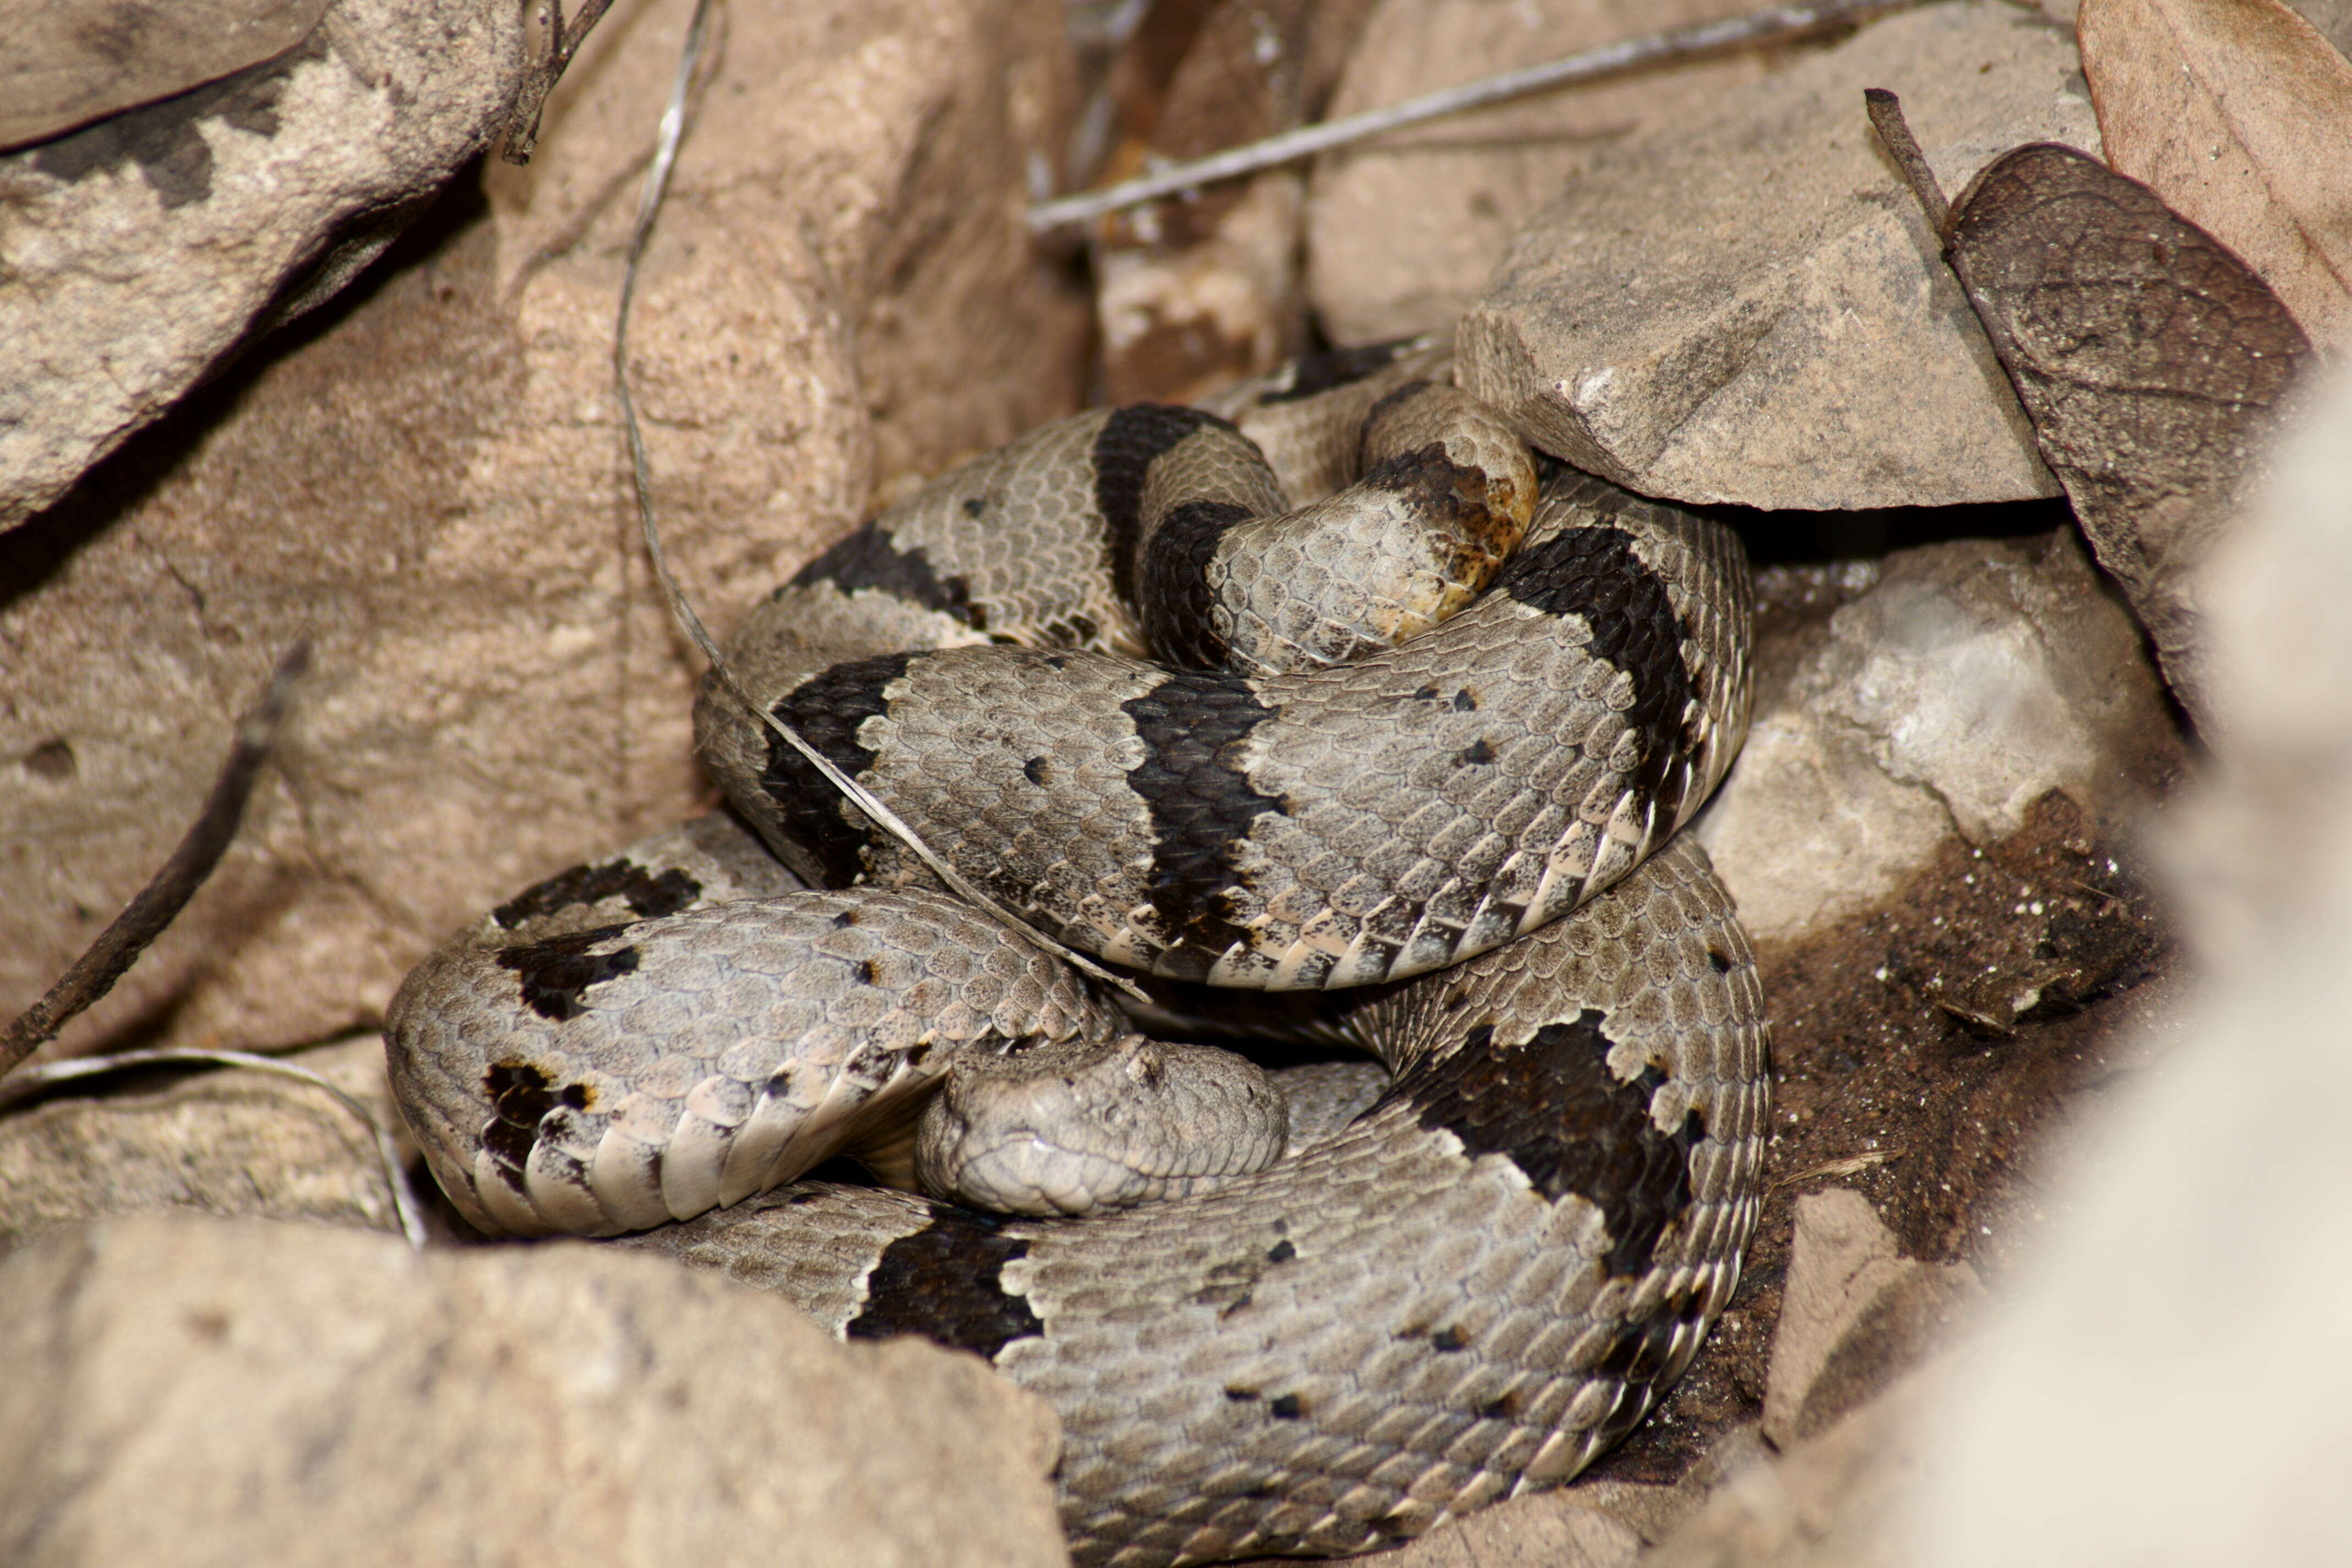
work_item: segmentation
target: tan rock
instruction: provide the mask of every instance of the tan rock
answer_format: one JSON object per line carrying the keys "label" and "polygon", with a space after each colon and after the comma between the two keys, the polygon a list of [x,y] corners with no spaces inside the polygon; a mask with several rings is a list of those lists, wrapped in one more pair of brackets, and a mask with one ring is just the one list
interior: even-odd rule
{"label": "tan rock", "polygon": [[1909,1501],[1927,1458],[1921,1429],[1950,1391],[1949,1357],[1917,1372],[1778,1459],[1761,1450],[1715,1485],[1705,1504],[1642,1560],[1643,1568],[1904,1568],[1908,1563],[1901,1535]]}
{"label": "tan rock", "polygon": [[[1446,1521],[1401,1547],[1360,1554],[1345,1561],[1372,1568],[1628,1568],[1640,1554],[1644,1539],[1633,1527],[1594,1501],[1583,1489],[1572,1487],[1510,1500]],[[1286,1568],[1297,1559],[1256,1559],[1241,1568]]]}
{"label": "tan rock", "polygon": [[[249,1068],[205,1069],[156,1088],[123,1079],[87,1080],[35,1102],[0,1110],[0,1250],[47,1226],[156,1209],[191,1209],[213,1215],[317,1220],[346,1226],[396,1232],[399,1225],[374,1137],[353,1111],[317,1087]],[[399,1125],[388,1095],[382,1042],[371,1037],[287,1055],[285,1060],[320,1073],[374,1110],[384,1127]]]}
{"label": "tan rock", "polygon": [[2017,142],[2049,138],[2096,152],[2096,130],[2068,35],[2032,15],[2004,5],[1959,0],[1893,16],[1765,80],[1724,93],[1717,109],[1610,152],[1519,235],[1456,339],[1462,384],[1508,412],[1534,445],[1641,492],[1685,501],[1815,509],[1991,501],[2054,493],[2022,414],[1934,237],[1877,147],[1860,107],[1865,86],[1896,89],[1940,181],[1956,192],[1979,167]]}
{"label": "tan rock", "polygon": [[[219,874],[157,948],[58,1047],[81,1049],[142,1021],[164,1042],[299,1043],[373,1021],[405,969],[451,928],[542,876],[688,814],[703,791],[688,753],[689,668],[637,552],[610,386],[610,331],[636,187],[690,5],[664,0],[607,16],[549,106],[535,162],[486,172],[486,200],[454,193],[409,257],[352,304],[216,385],[32,525],[0,538],[0,1015],[28,1004],[149,876],[195,811],[241,710],[279,650],[299,635],[319,646],[289,742]],[[1030,153],[1061,145],[1068,93],[1056,0],[833,4],[735,10],[648,258],[631,338],[657,496],[673,559],[716,629],[864,510],[880,467],[933,465],[1068,410],[1081,372],[1086,309],[1031,252],[1020,222]]]}
{"label": "tan rock", "polygon": [[1935,1265],[1900,1257],[1895,1239],[1863,1194],[1844,1187],[1799,1196],[1787,1281],[1772,1344],[1762,1427],[1765,1438],[1785,1452],[1874,1396],[1920,1360],[1960,1310],[1982,1295],[1982,1284],[1968,1264]]}
{"label": "tan rock", "polygon": [[[1327,335],[1336,342],[1367,342],[1446,329],[1474,303],[1518,229],[1609,148],[1643,131],[1683,119],[1764,71],[1762,56],[1741,53],[1599,81],[1400,132],[1322,157],[1313,173],[1307,222],[1307,289]],[[1384,107],[1426,93],[1638,36],[1713,21],[1754,9],[1748,0],[1544,0],[1500,6],[1485,0],[1384,0],[1368,24],[1329,111],[1334,117]]]}
{"label": "tan rock", "polygon": [[1964,541],[1914,549],[1845,569],[1851,598],[1759,675],[1757,711],[1742,757],[1695,829],[1739,902],[1744,924],[1762,942],[1790,941],[1878,906],[1956,836],[1980,846],[2017,832],[2031,804],[2052,789],[2064,790],[2094,816],[2127,808],[2143,784],[2127,764],[2172,724],[2137,629],[2092,567],[2070,529],[2039,541]]}
{"label": "tan rock", "polygon": [[[297,47],[219,81],[0,159],[0,529],[53,502],[93,462],[159,415],[222,361],[268,311],[292,310],[337,288],[501,128],[520,65],[524,20],[518,7],[473,0],[341,0]],[[212,42],[224,45],[238,29],[215,25]]]}
{"label": "tan rock", "polygon": [[582,1244],[412,1254],[398,1239],[304,1226],[151,1216],[53,1233],[0,1263],[0,1556],[25,1568],[89,1564],[484,1563],[985,1565],[1066,1563],[1048,1479],[1059,1441],[1051,1410],[968,1357],[910,1341],[844,1347],[778,1301],[652,1260]]}

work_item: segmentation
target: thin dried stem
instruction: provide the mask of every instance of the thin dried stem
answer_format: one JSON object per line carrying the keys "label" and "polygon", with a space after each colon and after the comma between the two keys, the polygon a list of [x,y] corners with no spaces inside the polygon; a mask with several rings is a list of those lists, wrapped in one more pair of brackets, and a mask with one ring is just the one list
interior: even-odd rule
{"label": "thin dried stem", "polygon": [[238,830],[261,769],[277,744],[298,683],[309,666],[310,644],[297,643],[278,663],[260,700],[239,720],[232,749],[199,815],[163,868],[46,994],[16,1020],[0,1037],[0,1076],[4,1076],[106,994],[178,914],[210,875]]}
{"label": "thin dried stem", "polygon": [[527,164],[533,154],[544,102],[587,36],[608,9],[612,0],[587,0],[571,24],[565,25],[560,0],[548,0],[542,15],[547,38],[547,53],[526,69],[509,115],[502,156],[509,164]]}
{"label": "thin dried stem", "polygon": [[1026,219],[1034,233],[1086,222],[1117,210],[1307,157],[1403,127],[1657,63],[1766,43],[1785,42],[1906,7],[1916,0],[1821,0],[1817,4],[1779,6],[1724,21],[1631,39],[1411,99],[1400,104],[1307,126],[1093,191],[1034,205]]}
{"label": "thin dried stem", "polygon": [[1888,89],[1873,88],[1864,89],[1868,118],[1941,241],[1948,243],[1950,233],[1950,207],[1902,111],[1898,96]]}

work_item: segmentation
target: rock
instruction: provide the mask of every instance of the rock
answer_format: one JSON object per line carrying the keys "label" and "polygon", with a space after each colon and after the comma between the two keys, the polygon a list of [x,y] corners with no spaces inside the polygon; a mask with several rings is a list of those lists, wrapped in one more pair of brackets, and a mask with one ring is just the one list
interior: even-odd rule
{"label": "rock", "polygon": [[844,1347],[775,1300],[646,1258],[580,1244],[413,1254],[397,1239],[302,1226],[151,1216],[51,1234],[0,1260],[0,1557],[29,1568],[86,1563],[397,1564],[422,1563],[1042,1564],[1066,1563],[1049,1484],[1059,1435],[1046,1405],[999,1380],[973,1358],[910,1341]]}
{"label": "rock", "polygon": [[[1368,342],[1449,329],[1475,300],[1515,234],[1605,149],[1652,127],[1675,122],[1711,106],[1723,92],[1763,75],[1764,56],[1751,52],[1697,60],[1545,94],[1397,132],[1323,156],[1314,169],[1307,217],[1307,286],[1325,333],[1336,342]],[[1538,0],[1501,6],[1480,0],[1389,0],[1374,11],[1332,102],[1331,117],[1386,107],[1415,96],[1650,33],[1710,22],[1754,9],[1748,0]]]}
{"label": "rock", "polygon": [[[87,468],[165,409],[222,361],[262,318],[331,294],[500,130],[521,65],[523,15],[516,7],[461,0],[339,0],[296,47],[198,89],[105,120],[0,160],[0,529],[14,525],[58,499]],[[237,29],[212,29],[217,45]]]}
{"label": "rock", "polygon": [[[89,1081],[0,1114],[0,1250],[47,1226],[148,1210],[182,1207],[223,1215],[312,1219],[350,1227],[397,1231],[398,1222],[373,1135],[352,1111],[316,1087],[252,1069],[163,1069],[180,1076],[157,1087],[142,1087],[129,1076]],[[372,1037],[288,1055],[284,1060],[316,1070],[374,1110],[388,1128],[400,1124],[386,1090],[383,1044]]]}
{"label": "rock", "polygon": [[1522,1498],[1447,1521],[1401,1548],[1365,1554],[1349,1561],[1386,1568],[1626,1568],[1640,1555],[1643,1539],[1630,1526],[1583,1501],[1574,1488]]}
{"label": "rock", "polygon": [[2053,139],[2096,153],[2099,142],[2071,41],[2063,30],[2010,5],[1959,0],[1893,16],[1767,79],[1725,93],[1717,110],[1597,157],[1589,174],[1523,230],[1458,334],[1462,384],[1508,412],[1534,445],[1632,489],[1675,500],[1809,509],[1948,504],[2050,495],[2055,489],[2003,374],[1916,205],[1877,148],[1861,108],[1865,86],[1895,89],[1939,179],[1953,192],[1990,158],[2021,142]]}
{"label": "rock", "polygon": [[1903,1513],[1926,1461],[1920,1427],[1951,1387],[1947,1357],[1915,1373],[1777,1460],[1759,1453],[1716,1486],[1706,1503],[1643,1560],[1643,1568],[1902,1568],[1909,1561],[1898,1547]]}
{"label": "rock", "polygon": [[1979,847],[2017,832],[2030,805],[2052,790],[2063,790],[2093,816],[2122,812],[2140,798],[2150,751],[2174,743],[2161,688],[2129,615],[2094,571],[2071,527],[2039,540],[1966,540],[1896,552],[1883,561],[1828,569],[1768,569],[1761,584],[1768,602],[1814,590],[1842,603],[1831,615],[1759,649],[1756,712],[1743,755],[1695,829],[1739,902],[1743,921],[1761,943],[1787,942],[1880,905],[1955,836]]}
{"label": "rock", "polygon": [[[41,520],[0,537],[0,645],[10,649],[0,716],[1,1015],[35,998],[160,864],[202,800],[238,712],[286,644],[310,635],[318,648],[288,743],[220,871],[155,950],[57,1048],[71,1053],[143,1025],[154,1043],[299,1044],[373,1025],[404,972],[453,928],[539,879],[707,805],[688,749],[691,668],[638,552],[610,384],[610,334],[635,195],[690,5],[668,0],[609,15],[548,105],[537,158],[459,185],[351,300],[273,342],[105,466]],[[1029,153],[1062,144],[1069,100],[1058,0],[834,1],[735,15],[648,257],[630,339],[666,542],[702,615],[722,635],[738,611],[864,511],[878,479],[1003,440],[1076,405],[1087,307],[1031,249],[1021,222]]]}
{"label": "rock", "polygon": [[1787,1282],[1773,1342],[1761,1433],[1784,1452],[1871,1399],[1916,1363],[1958,1310],[1983,1293],[1976,1273],[1966,1263],[1934,1265],[1899,1257],[1895,1238],[1863,1195],[1844,1187],[1799,1196]]}
{"label": "rock", "polygon": [[166,6],[145,0],[68,0],[24,9],[12,18],[10,47],[0,74],[0,150],[58,135],[111,113],[183,92],[256,64],[301,42],[323,16],[328,0],[175,0]]}
{"label": "rock", "polygon": [[2342,605],[2352,586],[2352,382],[2339,369],[2267,495],[2220,549],[2205,595],[2215,704],[2231,721],[2207,786],[2172,815],[2178,894],[2200,957],[2201,995],[2153,1039],[2158,1058],[2057,1184],[2056,1217],[1967,1360],[1931,1447],[1904,1560],[1915,1563],[2115,1563],[2284,1564],[2327,1559],[2352,1537],[2352,1347],[2341,1331],[2352,1279],[2352,1215],[2341,1199],[2352,1165],[2331,1118],[2352,1096],[2352,1056],[2343,1048],[2343,959],[2352,939],[2352,650]]}
{"label": "rock", "polygon": [[[1634,1563],[1643,1547],[1664,1538],[1698,1506],[1723,1472],[1704,1460],[1680,1486],[1651,1485],[1612,1480],[1585,1481],[1507,1500],[1444,1522],[1427,1534],[1396,1548],[1363,1553],[1346,1561],[1384,1568],[1593,1568]],[[1752,1427],[1734,1434],[1717,1447],[1726,1458],[1743,1462],[1754,1449]],[[1296,1559],[1255,1559],[1240,1568],[1285,1568]]]}

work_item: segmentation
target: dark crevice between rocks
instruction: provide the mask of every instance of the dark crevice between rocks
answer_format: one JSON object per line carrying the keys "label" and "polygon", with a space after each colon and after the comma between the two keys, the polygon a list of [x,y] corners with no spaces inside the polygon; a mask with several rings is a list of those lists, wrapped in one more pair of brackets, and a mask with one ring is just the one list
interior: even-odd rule
{"label": "dark crevice between rocks", "polygon": [[[443,287],[435,268],[488,212],[475,163],[466,165],[389,247],[333,298],[229,353],[164,415],[124,439],[121,446],[91,468],[58,500],[14,529],[0,531],[0,613],[37,592],[65,570],[76,553],[117,520],[136,509],[231,415],[268,369],[330,332],[390,284],[414,268],[428,289]],[[292,298],[305,280],[297,279],[279,293],[281,301]]]}
{"label": "dark crevice between rocks", "polygon": [[2063,496],[2011,502],[1866,509],[1853,510],[1769,510],[1729,505],[1706,505],[1684,508],[1722,522],[1740,534],[1753,566],[1805,565],[1883,557],[1899,550],[1966,539],[2009,539],[2044,534],[2073,522],[2072,510]]}
{"label": "dark crevice between rocks", "polygon": [[2055,791],[2032,806],[2021,832],[1979,853],[1956,841],[1882,908],[1799,943],[1759,952],[1778,1073],[1762,1214],[1738,1292],[1693,1367],[1652,1417],[1587,1473],[1595,1478],[1654,1483],[1674,1482],[1726,1432],[1760,1417],[1769,1352],[1789,1259],[1795,1197],[1838,1184],[1860,1190],[1885,1218],[1906,1256],[1937,1262],[1965,1260],[1994,1277],[2039,1228],[2028,1176],[2042,1141],[2079,1110],[2131,1077],[2124,1053],[2159,995],[2174,958],[2174,939],[2119,840]]}

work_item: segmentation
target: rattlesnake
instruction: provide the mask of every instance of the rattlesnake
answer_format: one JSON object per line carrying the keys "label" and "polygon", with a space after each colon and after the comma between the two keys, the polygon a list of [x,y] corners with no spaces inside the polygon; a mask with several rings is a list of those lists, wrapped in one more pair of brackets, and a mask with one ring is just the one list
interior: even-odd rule
{"label": "rattlesnake", "polygon": [[[715,687],[697,710],[699,749],[736,809],[551,879],[501,908],[411,975],[387,1020],[396,1092],[444,1190],[487,1231],[616,1235],[778,1292],[851,1337],[914,1332],[984,1355],[1060,1412],[1064,1517],[1077,1561],[1138,1564],[1360,1550],[1578,1469],[1628,1430],[1685,1365],[1731,1290],[1753,1218],[1769,1089],[1760,996],[1748,945],[1702,852],[1669,837],[1718,780],[1746,730],[1748,593],[1740,546],[1723,526],[1561,470],[1544,479],[1489,413],[1428,382],[1425,352],[1375,351],[1302,367],[1208,412],[1150,406],[1079,415],[948,475],[824,553],[748,617],[730,654],[751,694],[892,808],[963,877],[1042,933],[1158,982],[1140,1019],[1223,1029],[1236,986],[1261,993],[1244,1011],[1377,1054],[1390,1076],[1293,1075],[1286,1099],[1253,1070],[1137,1037],[1106,991],[962,903]],[[888,1179],[1038,1214],[1156,1200],[1081,1217],[1018,1219],[903,1191],[793,1179],[845,1148]],[[1370,467],[1299,535],[1256,540],[1290,490],[1318,493]],[[1389,537],[1406,515],[1439,521],[1438,542]],[[1370,535],[1405,564],[1373,587]],[[1207,1151],[1175,1132],[1237,1129]]]}

